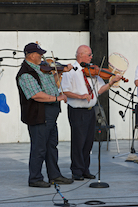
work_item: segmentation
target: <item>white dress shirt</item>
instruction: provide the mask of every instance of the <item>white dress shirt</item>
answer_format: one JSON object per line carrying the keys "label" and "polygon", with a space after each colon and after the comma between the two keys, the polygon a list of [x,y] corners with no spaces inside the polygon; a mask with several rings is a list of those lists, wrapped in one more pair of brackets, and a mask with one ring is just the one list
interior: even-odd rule
{"label": "white dress shirt", "polygon": [[[83,75],[82,68],[78,62],[76,61],[73,65],[73,66],[79,68],[75,71],[76,70],[72,69],[68,72],[63,73],[63,75],[62,79],[61,84],[63,91],[64,92],[70,92],[75,93],[80,95],[87,94],[88,94],[88,89],[87,89]],[[81,107],[79,108],[87,108],[92,107],[96,104],[97,100],[98,92],[103,85],[105,85],[103,79],[98,76],[96,76],[92,78],[92,81],[90,77],[87,78],[91,87],[93,90],[94,98],[90,100],[90,102],[89,103],[86,99],[82,100],[84,99],[67,98],[67,104],[75,108]],[[95,90],[93,89],[94,87],[95,89]],[[96,95],[95,93],[96,91]]]}

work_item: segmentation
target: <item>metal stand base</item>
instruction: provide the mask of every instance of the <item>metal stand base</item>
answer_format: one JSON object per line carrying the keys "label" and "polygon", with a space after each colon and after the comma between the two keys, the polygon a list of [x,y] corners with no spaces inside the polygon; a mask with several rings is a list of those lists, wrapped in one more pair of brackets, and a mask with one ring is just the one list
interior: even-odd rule
{"label": "metal stand base", "polygon": [[122,154],[119,154],[112,157],[113,158],[120,157],[125,155],[129,155],[129,154],[133,153],[137,154],[137,151],[136,153],[134,146],[133,148],[134,143],[134,139],[133,138],[132,143],[131,152],[126,153]]}
{"label": "metal stand base", "polygon": [[90,205],[96,205],[107,204],[105,202],[94,200],[90,201],[88,201],[83,204]]}
{"label": "metal stand base", "polygon": [[61,206],[65,207],[68,206],[72,206],[68,203],[66,204],[53,204],[56,206]]}
{"label": "metal stand base", "polygon": [[110,185],[104,182],[93,182],[95,183],[91,183],[89,186],[89,187],[96,188],[108,188],[109,186]]}

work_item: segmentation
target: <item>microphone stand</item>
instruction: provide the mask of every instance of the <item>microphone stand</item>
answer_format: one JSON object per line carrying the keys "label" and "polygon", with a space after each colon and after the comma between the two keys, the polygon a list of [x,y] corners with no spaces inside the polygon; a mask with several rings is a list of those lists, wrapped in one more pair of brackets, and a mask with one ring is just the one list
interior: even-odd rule
{"label": "microphone stand", "polygon": [[[124,118],[130,103],[131,101],[132,105],[132,141],[131,148],[131,152],[126,153],[124,154],[113,156],[112,158],[118,157],[132,153],[136,153],[134,146],[134,140],[136,125],[134,128],[134,111],[133,113],[134,107],[134,94],[136,87],[135,85],[135,87],[132,94],[131,95],[130,99],[127,106],[126,107],[126,108],[124,113],[120,113],[120,114],[123,119],[124,122],[126,120]],[[132,98],[132,102],[131,100]]]}
{"label": "microphone stand", "polygon": [[56,206],[63,206],[63,207],[67,206],[71,206],[71,204],[67,202],[69,201],[64,197],[60,191],[60,189],[59,185],[54,182],[55,183],[53,183],[57,192],[58,194],[59,192],[59,194],[63,200],[64,203],[63,204],[55,203],[53,204]]}
{"label": "microphone stand", "polygon": [[[106,183],[104,182],[101,182],[100,177],[100,173],[101,167],[100,162],[101,164],[101,158],[100,160],[101,156],[101,145],[100,141],[101,141],[100,139],[101,129],[98,130],[99,136],[99,146],[98,159],[99,163],[98,161],[98,182],[91,183],[89,186],[89,187],[96,188],[106,188],[110,186]],[[95,95],[97,99],[98,107],[99,105],[100,114],[106,125],[107,127],[107,125],[106,121],[102,115],[102,110],[100,104],[100,102],[98,96],[96,92],[95,85],[93,82],[91,73],[90,72],[90,66],[88,66],[88,69],[91,80],[93,87],[93,89],[95,93]],[[101,70],[105,57],[105,55],[102,61],[102,63],[100,67]],[[100,70],[99,71],[100,73]],[[107,131],[107,128],[106,129]]]}

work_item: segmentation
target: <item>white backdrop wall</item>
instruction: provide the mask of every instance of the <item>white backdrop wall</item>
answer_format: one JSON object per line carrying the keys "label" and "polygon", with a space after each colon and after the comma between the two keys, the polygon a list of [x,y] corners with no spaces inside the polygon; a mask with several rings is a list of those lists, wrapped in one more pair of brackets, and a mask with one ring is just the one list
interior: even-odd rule
{"label": "white backdrop wall", "polygon": [[[108,43],[109,47],[108,49],[109,55],[115,52],[122,54],[128,60],[129,64],[129,66],[127,70],[124,75],[127,79],[128,77],[129,81],[128,83],[124,83],[123,81],[120,82],[120,86],[126,90],[128,91],[129,88],[131,88],[131,92],[135,90],[134,94],[136,95],[137,93],[137,89],[135,89],[134,80],[136,67],[138,64],[138,32],[109,32],[108,35]],[[126,108],[117,104],[111,100],[109,101],[110,105],[110,123],[115,125],[116,127],[117,135],[118,139],[131,139],[132,137],[132,111],[133,110],[127,109],[127,111]],[[111,98],[115,97],[115,101],[116,101],[127,106],[133,107],[131,106],[133,105],[126,100],[117,95],[110,91],[109,94]],[[129,100],[130,100],[130,95],[125,92],[119,88],[116,88],[115,91],[119,91],[120,95],[121,95]],[[119,115],[119,111],[122,111],[125,115],[124,120],[124,122],[121,116]],[[113,139],[114,137],[113,131],[110,138]],[[133,100],[137,102],[137,97]],[[134,117],[134,123],[135,121],[135,115]]]}
{"label": "white backdrop wall", "polygon": [[[51,51],[53,51],[55,57],[62,58],[74,58],[76,50],[79,45],[84,44],[89,45],[90,36],[88,32],[0,32],[0,49],[13,49],[22,50],[26,44],[30,42],[34,42],[38,41],[40,43],[41,47],[47,50],[46,56],[51,56]],[[4,68],[4,72],[0,74],[0,94],[2,93],[6,94],[7,102],[10,108],[10,112],[6,114],[7,113],[0,112],[0,143],[21,142],[29,142],[29,138],[27,128],[25,124],[20,121],[20,109],[18,93],[15,80],[16,75],[20,67],[16,67],[0,66],[0,73]],[[114,52],[118,52],[128,59],[129,63],[129,67],[125,73],[124,76],[129,79],[129,83],[120,82],[120,86],[127,90],[131,87],[132,91],[134,90],[134,78],[135,70],[137,65],[138,49],[138,32],[108,32],[109,48],[109,55]],[[110,110],[109,108],[110,116],[110,123],[115,125],[118,139],[127,139],[132,138],[132,115],[131,110],[127,110],[124,122],[119,113],[120,110],[125,111],[125,108],[121,106],[110,100]],[[61,104],[62,108],[62,112],[59,116],[58,120],[59,136],[59,140],[66,141],[70,140],[70,130],[67,115],[66,103],[62,102]],[[4,58],[1,64],[12,65],[20,65],[23,60],[24,59],[18,60]],[[6,50],[7,51],[0,51],[0,57],[12,57],[14,52]],[[127,106],[128,102],[124,99],[117,95],[116,94],[115,100]],[[127,93],[118,88],[112,89],[120,92],[120,94],[129,99],[131,97]],[[14,57],[24,57],[24,53],[18,53],[18,51]],[[59,61],[64,64],[72,63],[75,61]],[[108,95],[113,98],[115,94],[111,90]],[[111,132],[111,139],[114,139],[114,134],[112,129]]]}
{"label": "white backdrop wall", "polygon": [[[53,51],[55,57],[62,58],[75,58],[75,54],[76,50],[79,45],[84,44],[89,45],[90,36],[89,38],[89,32],[0,32],[0,49],[10,49],[23,50],[24,46],[30,42],[34,42],[38,41],[40,43],[41,47],[47,50],[46,56],[51,56],[51,51]],[[1,66],[0,69],[0,94],[4,93],[6,95],[7,103],[10,108],[10,112],[6,114],[0,111],[0,143],[21,142],[29,142],[29,138],[27,128],[25,124],[20,121],[20,111],[19,98],[15,78],[18,71],[20,67],[15,67]],[[70,130],[68,121],[67,117],[67,113],[66,104],[63,102],[61,102],[62,108],[62,113],[60,113],[58,120],[59,136],[59,140],[64,140],[62,141],[70,140]],[[19,60],[11,59],[7,58],[3,58],[1,65],[20,65],[23,59]],[[7,50],[5,51],[0,51],[0,57],[13,57],[13,52]],[[15,57],[24,57],[24,53],[17,52]],[[73,63],[75,61],[58,61],[63,64]],[[4,69],[4,73],[1,73],[2,69]]]}

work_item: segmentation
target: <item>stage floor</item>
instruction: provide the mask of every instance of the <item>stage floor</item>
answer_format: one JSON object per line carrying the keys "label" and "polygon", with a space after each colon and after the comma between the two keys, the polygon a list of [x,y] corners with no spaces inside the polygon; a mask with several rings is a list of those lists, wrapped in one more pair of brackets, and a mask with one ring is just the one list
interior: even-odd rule
{"label": "stage floor", "polygon": [[[91,156],[91,164],[90,169],[92,174],[96,175],[96,180],[90,180],[86,179],[83,181],[74,181],[74,183],[70,185],[60,185],[59,189],[63,196],[68,200],[69,206],[75,206],[75,203],[77,207],[96,206],[138,206],[138,164],[133,162],[125,162],[130,152],[131,144],[131,140],[119,140],[120,155],[124,155],[119,157],[111,158],[117,154],[117,149],[115,141],[110,141],[108,152],[107,149],[107,144],[105,141],[101,143],[101,159],[100,182],[104,182],[110,186],[106,188],[90,188],[89,185],[95,182],[98,184],[98,176],[99,178],[98,169],[98,142],[94,142],[93,150]],[[63,204],[63,200],[59,193],[55,195],[57,191],[53,185],[49,188],[34,188],[28,187],[28,161],[30,145],[29,143],[18,143],[14,144],[0,144],[0,207],[36,207],[34,206],[43,207],[50,207],[54,206],[54,203],[59,204]],[[58,149],[59,147],[59,166],[63,175],[70,178],[71,177],[70,164],[70,142],[59,142]],[[134,147],[137,153],[138,151],[138,140],[134,140]],[[45,165],[43,165],[43,174],[45,178],[45,181],[47,181],[47,177],[45,169]],[[97,202],[100,201],[101,203]]]}

